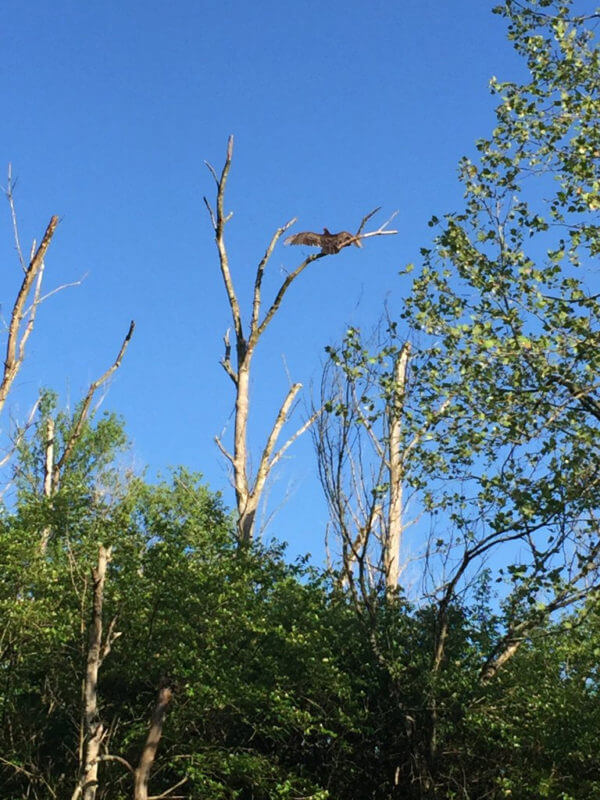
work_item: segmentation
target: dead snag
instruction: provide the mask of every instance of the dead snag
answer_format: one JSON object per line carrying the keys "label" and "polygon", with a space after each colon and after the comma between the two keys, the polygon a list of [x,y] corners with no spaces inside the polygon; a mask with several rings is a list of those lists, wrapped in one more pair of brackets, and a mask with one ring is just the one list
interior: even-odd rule
{"label": "dead snag", "polygon": [[[234,214],[225,212],[225,192],[233,154],[233,135],[228,141],[225,163],[220,176],[209,162],[207,166],[216,184],[216,204],[214,208],[205,196],[204,201],[210,216],[219,258],[220,269],[230,308],[235,342],[230,341],[229,331],[224,338],[225,351],[221,364],[235,387],[234,437],[233,451],[229,452],[216,436],[218,446],[231,465],[238,517],[238,541],[248,543],[253,537],[257,510],[270,472],[294,440],[310,427],[320,412],[316,412],[278,448],[278,442],[284,426],[288,421],[301,384],[295,383],[289,389],[276,415],[255,471],[251,471],[248,441],[249,407],[249,392],[252,361],[258,342],[279,308],[290,286],[311,263],[328,255],[336,254],[341,248],[325,248],[331,251],[310,254],[285,277],[269,306],[263,311],[262,283],[266,267],[280,238],[297,220],[292,219],[276,230],[269,242],[262,258],[256,267],[249,325],[244,324],[237,294],[234,287],[225,239],[225,227]],[[358,230],[352,238],[352,244],[370,236],[396,233],[385,230],[387,222],[376,231],[366,234],[362,232],[366,221],[376,212],[372,212],[364,217]]]}

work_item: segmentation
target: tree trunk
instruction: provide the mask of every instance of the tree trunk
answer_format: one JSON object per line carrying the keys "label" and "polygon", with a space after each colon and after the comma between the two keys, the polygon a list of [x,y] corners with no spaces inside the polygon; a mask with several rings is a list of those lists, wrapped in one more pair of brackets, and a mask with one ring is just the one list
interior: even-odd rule
{"label": "tree trunk", "polygon": [[389,409],[389,474],[390,492],[387,536],[384,547],[383,557],[387,592],[396,592],[400,573],[400,566],[399,562],[401,541],[403,529],[403,491],[404,469],[403,454],[401,450],[401,437],[403,406],[406,387],[406,375],[410,352],[410,346],[406,342],[397,358],[394,371],[395,386]]}
{"label": "tree trunk", "polygon": [[111,557],[111,549],[100,546],[97,566],[92,570],[93,584],[93,604],[89,640],[84,692],[85,761],[84,768],[86,778],[83,791],[83,800],[95,800],[98,783],[98,760],[104,729],[98,713],[98,695],[97,688],[99,668],[102,660],[103,596],[107,565]]}
{"label": "tree trunk", "polygon": [[249,412],[249,391],[250,361],[249,352],[244,348],[244,352],[240,352],[241,346],[238,342],[238,373],[235,412],[234,451],[234,459],[233,463],[236,500],[238,515],[238,539],[241,544],[248,543],[252,538],[255,514],[256,509],[252,507],[248,478],[247,428]]}
{"label": "tree trunk", "polygon": [[172,689],[166,686],[160,689],[157,702],[152,715],[150,729],[135,774],[134,800],[148,800],[148,785],[150,772],[162,734],[164,719],[167,708],[172,698]]}
{"label": "tree trunk", "polygon": [[[49,417],[46,422],[45,458],[44,469],[43,494],[45,498],[50,498],[53,493],[54,453],[54,443],[55,425],[53,417]],[[52,533],[50,526],[46,526],[42,532],[40,547],[40,552],[44,555]]]}

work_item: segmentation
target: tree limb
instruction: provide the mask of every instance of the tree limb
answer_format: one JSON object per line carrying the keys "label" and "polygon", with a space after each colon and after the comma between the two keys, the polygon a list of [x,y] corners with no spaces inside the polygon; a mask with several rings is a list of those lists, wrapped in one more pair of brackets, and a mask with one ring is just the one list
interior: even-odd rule
{"label": "tree limb", "polygon": [[106,383],[115,371],[119,368],[135,329],[135,322],[131,321],[129,328],[116,359],[110,367],[95,381],[90,386],[81,406],[78,416],[61,456],[55,463],[53,473],[53,493],[57,490],[63,468],[68,461],[76,444],[80,437],[85,423],[88,417],[90,408],[94,395],[101,386]]}
{"label": "tree limb", "polygon": [[302,387],[302,383],[295,383],[289,390],[287,395],[280,409],[262,454],[256,476],[254,488],[254,492],[261,492],[270,470],[272,453],[282,428],[286,421],[289,413],[290,408],[297,394]]}
{"label": "tree limb", "polygon": [[215,234],[215,239],[217,246],[221,271],[227,294],[237,341],[243,338],[241,315],[238,300],[234,288],[229,265],[228,256],[224,239],[224,228],[231,215],[225,216],[224,211],[224,197],[227,180],[231,165],[233,150],[233,134],[228,141],[226,160],[220,178],[218,178],[213,167],[207,163],[208,168],[217,184],[217,206],[216,217],[205,197],[205,203],[209,211]]}
{"label": "tree limb", "polygon": [[297,438],[307,431],[323,411],[323,407],[313,413],[303,425],[292,435],[274,455],[269,464],[269,471],[277,463],[286,451],[293,443]]}
{"label": "tree limb", "polygon": [[262,321],[256,329],[254,341],[258,340],[279,308],[284,297],[288,289],[292,283],[308,265],[315,261],[329,254],[323,253],[316,253],[309,256],[292,272],[284,280],[274,300]]}
{"label": "tree limb", "polygon": [[[0,412],[4,406],[8,393],[17,374],[23,362],[25,345],[34,325],[39,299],[39,295],[45,255],[58,225],[59,219],[56,215],[51,218],[41,242],[27,266],[23,280],[13,307],[9,327],[3,377],[0,383]],[[19,341],[19,335],[24,314],[25,303],[37,278],[35,300],[29,312],[26,328]]]}
{"label": "tree limb", "polygon": [[251,341],[256,334],[261,301],[261,286],[265,268],[279,239],[283,234],[290,227],[296,222],[296,218],[293,218],[275,232],[257,268],[253,297],[253,303],[250,330]]}

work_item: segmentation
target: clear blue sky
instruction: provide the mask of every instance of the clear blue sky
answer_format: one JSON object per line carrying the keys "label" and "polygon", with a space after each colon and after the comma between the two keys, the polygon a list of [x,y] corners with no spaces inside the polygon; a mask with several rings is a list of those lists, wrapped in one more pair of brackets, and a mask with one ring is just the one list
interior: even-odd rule
{"label": "clear blue sky", "polygon": [[[137,322],[136,336],[103,406],[125,416],[135,464],[156,471],[180,463],[197,470],[232,503],[226,469],[212,439],[231,420],[232,386],[218,364],[229,318],[210,226],[201,198],[214,190],[203,159],[221,168],[228,134],[237,137],[227,207],[236,213],[228,229],[233,274],[242,302],[248,300],[254,269],[273,230],[293,216],[300,218],[296,229],[354,229],[365,213],[380,204],[383,217],[398,208],[398,236],[370,240],[363,251],[352,249],[316,263],[291,290],[257,357],[253,401],[255,442],[261,442],[291,379],[318,383],[325,345],[339,340],[347,323],[370,329],[387,302],[392,313],[411,283],[397,273],[430,241],[429,217],[461,206],[461,189],[456,179],[456,164],[493,125],[494,100],[488,90],[489,77],[520,78],[523,68],[505,37],[504,23],[484,0],[438,0],[297,2],[192,1],[6,0],[0,37],[3,111],[0,170],[12,161],[23,240],[39,237],[52,213],[63,217],[45,267],[47,288],[88,275],[83,285],[51,298],[42,310],[11,408],[21,419],[41,386],[49,385],[73,403],[114,358],[131,319]],[[267,532],[290,540],[292,554],[309,550],[320,559],[326,513],[316,478],[310,438],[306,436],[278,469],[270,499],[270,511],[288,497]],[[6,314],[19,280],[7,205],[0,214],[1,304]],[[274,253],[265,287],[267,297],[302,256],[302,249],[279,247]]]}

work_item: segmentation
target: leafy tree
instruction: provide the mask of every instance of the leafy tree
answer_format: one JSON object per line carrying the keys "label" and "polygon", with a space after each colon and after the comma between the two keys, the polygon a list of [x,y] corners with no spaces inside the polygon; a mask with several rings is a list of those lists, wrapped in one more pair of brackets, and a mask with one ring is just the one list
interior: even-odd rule
{"label": "leafy tree", "polygon": [[[361,662],[354,616],[345,604],[330,604],[324,583],[303,564],[287,565],[280,548],[238,548],[233,526],[219,499],[183,469],[175,472],[171,482],[151,486],[136,477],[119,484],[111,462],[124,440],[122,429],[110,415],[84,428],[56,494],[47,499],[41,489],[45,458],[45,419],[42,415],[34,442],[22,448],[18,505],[3,515],[2,548],[5,567],[0,587],[4,627],[2,664],[3,778],[13,797],[63,795],[89,785],[84,767],[91,728],[84,724],[81,687],[90,653],[89,629],[96,584],[95,568],[99,541],[108,557],[101,612],[105,631],[98,644],[111,643],[99,667],[94,711],[103,730],[97,781],[92,793],[96,798],[132,796],[132,769],[142,752],[158,687],[168,684],[173,693],[150,783],[158,794],[184,781],[188,797],[324,797],[331,770],[348,777],[341,755],[348,751],[347,734],[360,738],[363,699],[351,688]],[[54,423],[57,442],[70,431],[70,418],[59,414]],[[40,530],[53,529],[46,550],[40,548]],[[42,411],[48,416],[52,398],[46,398]],[[100,492],[97,487],[109,484],[111,492]]]}
{"label": "leafy tree", "polygon": [[595,392],[598,376],[598,300],[587,283],[584,266],[598,250],[599,133],[595,121],[599,112],[598,50],[586,18],[569,16],[573,3],[508,3],[495,10],[509,18],[509,35],[527,63],[531,78],[525,85],[492,81],[492,90],[499,94],[498,125],[489,140],[478,141],[479,165],[465,158],[460,166],[467,201],[463,212],[446,215],[431,251],[424,251],[424,267],[407,302],[406,319],[433,339],[415,383],[430,395],[449,400],[444,418],[422,455],[435,488],[427,498],[447,510],[457,531],[458,562],[444,582],[440,597],[440,611],[477,560],[508,544],[518,559],[505,559],[506,599],[506,632],[483,667],[488,678],[515,652],[527,631],[547,614],[570,604],[596,588],[597,534],[597,414]]}
{"label": "leafy tree", "polygon": [[[0,590],[2,637],[0,671],[4,679],[2,695],[4,769],[7,773],[7,784],[15,793],[24,780],[33,796],[45,797],[73,780],[78,758],[81,712],[80,690],[85,658],[89,588],[89,569],[102,536],[115,536],[122,524],[123,499],[115,501],[117,483],[108,463],[125,443],[122,427],[110,414],[89,426],[75,444],[71,469],[58,492],[48,499],[42,489],[45,460],[45,427],[55,399],[47,393],[40,404],[41,416],[31,438],[21,438],[20,458],[15,465],[17,496],[13,507],[2,509],[0,544],[1,559]],[[72,418],[59,414],[55,421],[56,439],[71,427]],[[111,498],[99,488],[111,485]]]}
{"label": "leafy tree", "polygon": [[[599,14],[578,15],[572,2],[508,2],[494,9],[509,21],[509,38],[525,60],[530,78],[523,84],[492,81],[491,89],[499,98],[497,125],[490,138],[478,141],[479,160],[462,159],[460,173],[465,189],[465,208],[430,222],[437,231],[432,248],[422,250],[423,264],[401,313],[414,341],[409,373],[402,385],[402,431],[397,445],[404,463],[399,479],[421,495],[417,511],[430,517],[428,543],[415,553],[423,558],[423,600],[433,613],[428,722],[424,722],[423,787],[432,795],[443,771],[441,699],[450,661],[452,617],[471,597],[482,569],[488,565],[499,590],[499,618],[478,647],[477,671],[481,682],[489,681],[516,653],[538,627],[543,628],[554,614],[595,594],[600,586],[598,525],[599,317],[598,294],[590,284],[592,259],[599,254],[600,131],[599,52],[590,20]],[[370,433],[386,417],[397,382],[393,371],[403,345],[392,326],[392,340],[381,350],[371,353],[353,330],[333,355],[350,401],[331,400],[342,426],[351,418]],[[372,489],[389,502],[390,483],[382,483]]]}

